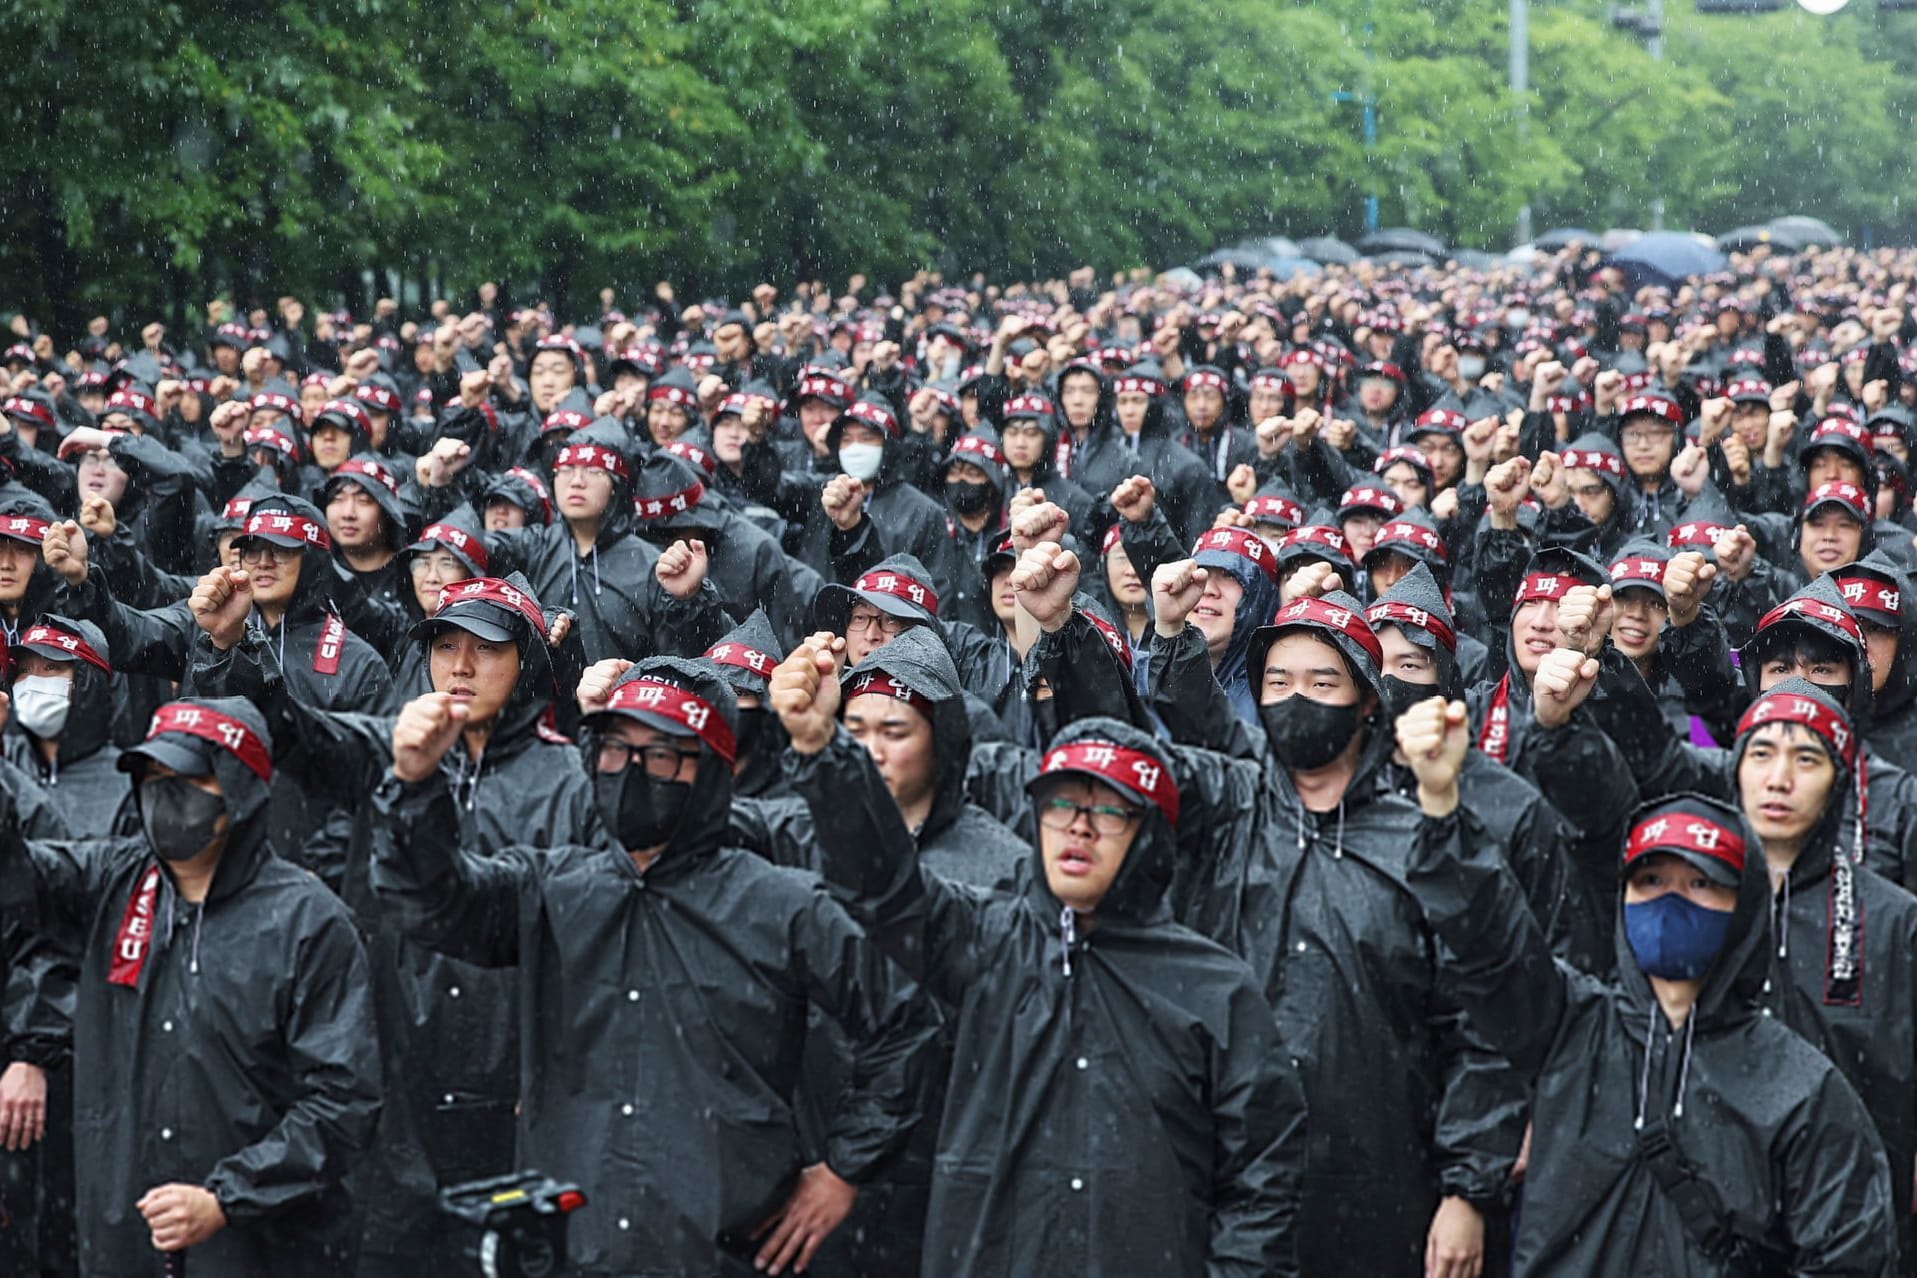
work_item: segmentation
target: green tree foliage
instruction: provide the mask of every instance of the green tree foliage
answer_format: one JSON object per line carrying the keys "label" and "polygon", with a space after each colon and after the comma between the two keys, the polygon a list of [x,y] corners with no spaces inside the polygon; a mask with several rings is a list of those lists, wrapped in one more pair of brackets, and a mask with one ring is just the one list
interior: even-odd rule
{"label": "green tree foliage", "polygon": [[[61,322],[116,303],[147,312],[227,291],[248,300],[284,290],[360,303],[369,269],[461,293],[488,277],[582,310],[602,283],[632,296],[658,277],[734,291],[759,279],[864,271],[882,278],[925,266],[1011,275],[1177,262],[1242,235],[1359,233],[1365,195],[1377,195],[1384,223],[1419,225],[1456,244],[1500,248],[1527,200],[1540,224],[1642,225],[1659,199],[1671,225],[1717,229],[1799,210],[1884,237],[1917,230],[1903,194],[1913,174],[1901,137],[1917,106],[1917,17],[1879,13],[1865,0],[1836,16],[1707,17],[1671,0],[1664,62],[1608,23],[1599,0],[1533,0],[1531,93],[1523,122],[1505,83],[1506,6],[1481,0],[665,0],[482,0],[425,8],[400,0],[81,4],[68,0],[16,0],[0,8],[0,49],[11,55],[0,178],[0,305]],[[1360,100],[1376,105],[1377,146],[1363,145]]]}

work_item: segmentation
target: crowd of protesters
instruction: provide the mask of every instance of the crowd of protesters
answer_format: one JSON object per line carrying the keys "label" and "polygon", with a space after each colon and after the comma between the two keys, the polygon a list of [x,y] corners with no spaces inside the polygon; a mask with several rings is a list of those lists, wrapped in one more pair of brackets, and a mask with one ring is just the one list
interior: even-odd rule
{"label": "crowd of protesters", "polygon": [[0,1273],[241,1275],[458,1274],[465,1239],[439,1191],[527,1168],[572,1184],[568,1271],[596,1275],[1917,1275],[1917,517],[1917,252],[1754,254],[1714,277],[1646,282],[1577,249],[1498,270],[1358,264],[1295,277],[1093,276],[1000,288],[922,276],[884,294],[861,280],[684,304],[667,285],[577,326],[483,288],[473,310],[311,316],[291,297],[191,332],[48,334],[15,316],[0,425],[0,630],[5,636],[0,839]]}

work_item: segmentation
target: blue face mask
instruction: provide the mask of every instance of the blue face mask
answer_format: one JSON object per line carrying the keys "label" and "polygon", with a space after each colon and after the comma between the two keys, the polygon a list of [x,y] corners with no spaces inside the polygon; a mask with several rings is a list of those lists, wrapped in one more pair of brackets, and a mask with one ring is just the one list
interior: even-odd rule
{"label": "blue face mask", "polygon": [[1694,980],[1702,977],[1723,947],[1733,914],[1698,905],[1675,890],[1649,901],[1624,905],[1627,939],[1640,967],[1647,975],[1669,980]]}

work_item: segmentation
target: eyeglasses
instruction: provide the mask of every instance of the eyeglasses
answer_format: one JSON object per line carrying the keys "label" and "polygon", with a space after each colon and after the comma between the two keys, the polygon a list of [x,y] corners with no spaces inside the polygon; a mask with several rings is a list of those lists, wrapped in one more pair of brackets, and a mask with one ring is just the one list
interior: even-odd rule
{"label": "eyeglasses", "polygon": [[244,565],[258,565],[270,559],[275,563],[287,562],[303,557],[304,550],[277,546],[263,541],[252,541],[239,547],[237,551],[240,562]]}
{"label": "eyeglasses", "polygon": [[1672,437],[1672,431],[1668,428],[1651,428],[1647,429],[1632,429],[1621,432],[1620,438],[1625,445],[1644,445],[1666,441]]}
{"label": "eyeglasses", "polygon": [[651,745],[637,746],[615,738],[603,738],[598,745],[598,771],[602,773],[618,773],[626,771],[637,761],[643,766],[646,775],[656,780],[673,780],[687,761],[696,761],[701,757],[698,750],[686,751],[665,745]]}
{"label": "eyeglasses", "polygon": [[1053,797],[1040,806],[1038,816],[1041,825],[1056,830],[1068,830],[1082,814],[1088,818],[1095,833],[1104,836],[1115,836],[1124,832],[1142,816],[1141,810],[1117,805],[1081,805],[1060,797]]}
{"label": "eyeglasses", "polygon": [[856,613],[847,618],[846,628],[847,634],[870,631],[875,625],[881,634],[890,637],[895,637],[902,633],[910,624],[906,619],[882,613]]}

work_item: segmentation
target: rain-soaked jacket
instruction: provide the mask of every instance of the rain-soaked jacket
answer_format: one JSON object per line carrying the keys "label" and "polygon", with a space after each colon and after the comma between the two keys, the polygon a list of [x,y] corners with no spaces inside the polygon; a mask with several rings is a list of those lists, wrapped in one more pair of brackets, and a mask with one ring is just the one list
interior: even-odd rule
{"label": "rain-soaked jacket", "polygon": [[[303,555],[296,592],[278,626],[268,631],[257,608],[250,616],[247,629],[274,646],[294,695],[321,708],[378,713],[391,709],[392,681],[387,664],[377,651],[344,625],[333,602],[340,571],[331,555],[314,550]],[[184,600],[160,609],[140,610],[124,606],[112,594],[101,574],[91,573],[82,584],[64,587],[63,613],[98,624],[111,649],[116,670],[180,680],[180,695],[196,695],[189,670],[192,645],[200,631]],[[267,838],[275,851],[337,886],[343,870],[349,822],[336,804],[309,789],[297,775],[276,772]],[[324,524],[316,506],[282,494],[256,504],[263,515],[275,510]]]}
{"label": "rain-soaked jacket", "polygon": [[[1606,984],[1554,963],[1492,841],[1463,810],[1428,827],[1410,853],[1411,883],[1448,952],[1443,979],[1469,1009],[1474,1023],[1534,1085],[1533,1139],[1515,1260],[1519,1274],[1584,1278],[1637,1276],[1887,1275],[1893,1271],[1893,1179],[1859,1098],[1834,1065],[1755,1006],[1771,965],[1764,918],[1771,893],[1755,834],[1741,827],[1748,851],[1729,935],[1682,1030],[1671,1029],[1628,943],[1620,910],[1615,930],[1617,977]],[[1683,1213],[1646,1156],[1661,1137],[1746,1229],[1792,1258],[1787,1269],[1751,1258],[1711,1259],[1696,1238],[1702,1222]]]}
{"label": "rain-soaked jacket", "polygon": [[[268,789],[236,754],[215,747],[212,761],[233,821],[205,902],[186,903],[144,838],[57,843],[20,840],[8,798],[0,844],[0,906],[29,912],[48,933],[80,956],[74,1026],[75,1132],[81,1265],[88,1274],[148,1274],[159,1268],[147,1225],[134,1205],[151,1187],[172,1182],[202,1185],[217,1194],[229,1223],[188,1257],[195,1275],[336,1274],[349,1271],[354,1218],[341,1182],[371,1138],[380,1105],[380,1075],[367,963],[347,909],[311,875],[273,856],[266,846]],[[150,941],[128,984],[108,979],[122,968],[123,943],[150,881]],[[240,725],[260,749],[269,749],[259,713],[238,698],[198,703]]]}
{"label": "rain-soaked jacket", "polygon": [[[41,741],[26,730],[16,717],[10,718],[3,739],[6,760],[38,781],[37,791],[54,804],[66,829],[73,837],[92,838],[137,831],[137,819],[125,801],[129,791],[127,778],[117,765],[120,753],[109,738],[115,706],[114,675],[83,660],[71,660],[73,675],[68,713],[50,761],[41,753]],[[98,629],[89,623],[46,614],[40,619],[84,640],[96,654],[111,663],[112,653]]]}
{"label": "rain-soaked jacket", "polygon": [[[1274,1034],[1269,1008],[1244,963],[1172,921],[1165,896],[1175,855],[1171,829],[1158,809],[1148,809],[1132,847],[1090,925],[1079,927],[1051,893],[1036,849],[1022,894],[989,896],[949,884],[926,870],[867,751],[840,727],[827,748],[814,756],[786,755],[790,784],[812,807],[830,880],[852,894],[877,943],[955,1012],[954,1081],[941,1129],[924,1255],[925,1274],[1266,1275],[1299,1273],[1293,1246],[1304,1139],[1302,1098]],[[1114,721],[1094,720],[1061,733],[1059,744],[1090,737],[1163,759],[1151,739]]]}
{"label": "rain-soaked jacket", "polygon": [[[280,752],[280,764],[354,813],[353,836],[340,890],[367,939],[388,1089],[378,1137],[360,1183],[367,1253],[432,1260],[443,1240],[435,1230],[439,1187],[512,1171],[514,1111],[520,1097],[516,974],[474,965],[420,946],[405,937],[368,884],[375,843],[390,836],[368,798],[390,769],[393,717],[320,710],[291,696],[272,647],[251,636],[222,654],[203,635],[195,650],[194,683],[201,688],[246,696],[263,709]],[[441,760],[441,773],[453,789],[460,844],[488,857],[510,846],[590,845],[599,839],[590,780],[578,764],[578,749],[549,726],[553,666],[543,639],[520,634],[521,676],[476,761],[460,743]]]}
{"label": "rain-soaked jacket", "polygon": [[[581,555],[568,525],[561,518],[546,526],[492,532],[494,576],[522,571],[545,606],[571,609],[589,663],[612,657],[635,659],[655,653],[699,653],[731,626],[709,581],[690,600],[677,601],[659,583],[654,572],[660,552],[636,534],[630,481],[615,476],[609,503],[592,547]],[[629,444],[624,430],[607,421],[575,433],[568,442],[613,450],[624,457]]]}
{"label": "rain-soaked jacket", "polygon": [[[918,1066],[936,1028],[815,877],[722,845],[732,788],[729,764],[707,748],[678,828],[647,871],[605,840],[537,849],[518,844],[484,857],[463,845],[454,790],[443,773],[413,785],[387,777],[374,801],[392,836],[373,862],[373,888],[413,939],[473,964],[518,968],[522,1090],[517,1144],[520,1164],[579,1182],[593,1207],[572,1219],[567,1247],[584,1274],[750,1275],[754,1245],[748,1235],[781,1205],[801,1170],[802,1150],[793,1105],[809,1006],[819,1005],[860,1043],[856,1090],[841,1098],[823,1160],[847,1181],[867,1181],[904,1142],[918,1118]],[[708,702],[730,725],[731,693],[708,663],[654,657],[629,671],[622,683],[650,676],[671,680]]]}
{"label": "rain-soaked jacket", "polygon": [[[1181,796],[1181,873],[1171,892],[1179,921],[1241,954],[1263,984],[1311,1104],[1310,1152],[1301,1220],[1301,1267],[1306,1274],[1417,1272],[1429,1224],[1441,1197],[1456,1196],[1485,1207],[1502,1201],[1521,1141],[1525,1118],[1523,1089],[1508,1067],[1478,1039],[1439,976],[1436,943],[1405,880],[1406,858],[1424,823],[1416,806],[1380,789],[1375,776],[1392,751],[1390,734],[1373,723],[1358,770],[1336,811],[1306,811],[1286,770],[1273,756],[1243,761],[1188,746],[1167,746]],[[1126,691],[1121,668],[1089,621],[1076,617],[1062,630],[1044,635],[1028,657],[1051,683],[1062,723],[1114,706],[1114,690]]]}

